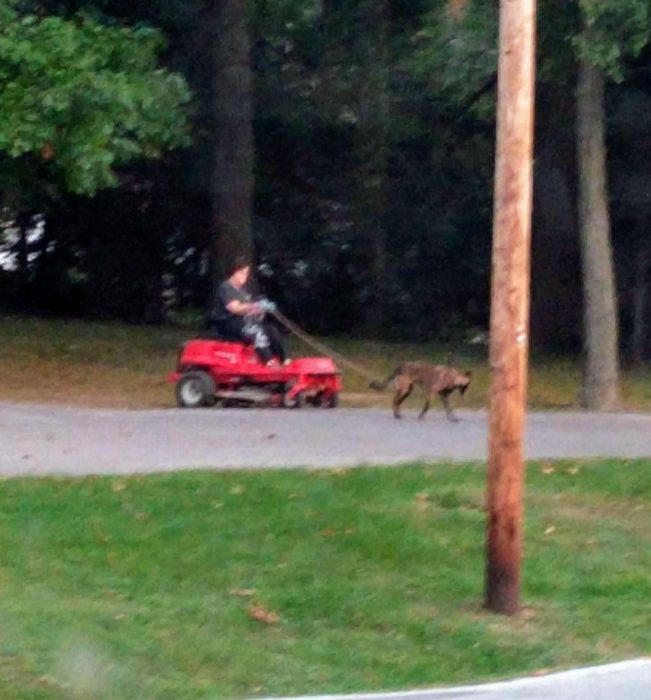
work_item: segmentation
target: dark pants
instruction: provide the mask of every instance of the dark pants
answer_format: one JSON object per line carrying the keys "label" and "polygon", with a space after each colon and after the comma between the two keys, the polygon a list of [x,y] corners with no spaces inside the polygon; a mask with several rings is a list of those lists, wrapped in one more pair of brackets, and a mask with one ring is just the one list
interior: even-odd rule
{"label": "dark pants", "polygon": [[209,330],[216,338],[238,342],[253,343],[257,354],[264,363],[275,357],[282,363],[286,358],[286,353],[282,337],[278,329],[271,323],[265,320],[256,321],[267,342],[261,345],[256,342],[256,336],[245,330],[245,319],[240,316],[232,316],[222,320],[210,320],[209,325]]}

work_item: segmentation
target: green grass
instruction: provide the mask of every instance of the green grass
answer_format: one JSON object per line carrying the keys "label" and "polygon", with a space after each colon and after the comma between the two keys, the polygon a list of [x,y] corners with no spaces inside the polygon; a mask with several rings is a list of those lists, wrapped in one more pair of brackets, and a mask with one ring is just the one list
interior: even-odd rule
{"label": "green grass", "polygon": [[[32,479],[2,481],[0,492],[0,693],[3,700],[240,698],[264,695],[390,689],[483,679],[649,654],[651,619],[651,461],[532,464],[527,477],[523,613],[512,620],[483,612],[484,467],[471,464],[301,472],[197,473],[132,478]],[[248,613],[253,604],[280,616],[275,625],[254,621]]]}
{"label": "green grass", "polygon": [[[0,322],[0,359],[4,367],[0,379],[0,400],[71,403],[80,405],[140,408],[172,406],[175,402],[172,387],[165,382],[165,375],[173,369],[180,343],[194,334],[191,330],[175,327],[128,326],[116,323],[90,323],[11,317]],[[457,354],[459,366],[473,371],[473,384],[461,403],[468,408],[486,407],[489,384],[489,371],[484,349],[466,345],[452,347],[432,344],[388,343],[361,339],[325,338],[323,342],[380,377],[385,377],[399,364],[407,360],[419,360],[437,363],[444,362],[450,350]],[[581,368],[578,359],[545,357],[534,355],[531,362],[529,404],[537,409],[564,409],[576,407],[581,383]],[[626,409],[651,410],[651,368],[623,373],[623,402]],[[344,404],[357,406],[388,406],[389,396],[367,391],[368,380],[344,368]],[[315,351],[290,338],[292,356],[313,355]],[[410,400],[414,406],[420,399],[415,396]]]}

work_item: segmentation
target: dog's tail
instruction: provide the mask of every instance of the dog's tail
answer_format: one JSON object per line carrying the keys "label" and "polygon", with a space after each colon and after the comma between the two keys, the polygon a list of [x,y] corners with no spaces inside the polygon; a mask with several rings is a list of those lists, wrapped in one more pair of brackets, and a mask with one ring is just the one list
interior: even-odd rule
{"label": "dog's tail", "polygon": [[397,367],[394,371],[386,380],[382,381],[373,381],[369,383],[369,388],[379,391],[386,389],[389,384],[401,371],[401,367]]}

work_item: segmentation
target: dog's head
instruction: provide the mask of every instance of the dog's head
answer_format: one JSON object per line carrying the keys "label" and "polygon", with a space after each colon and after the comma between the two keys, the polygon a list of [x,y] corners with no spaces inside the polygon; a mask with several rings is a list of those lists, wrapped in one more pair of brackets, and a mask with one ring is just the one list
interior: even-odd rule
{"label": "dog's head", "polygon": [[454,388],[458,389],[461,395],[465,394],[465,392],[468,388],[471,382],[472,376],[472,371],[457,371],[455,377]]}

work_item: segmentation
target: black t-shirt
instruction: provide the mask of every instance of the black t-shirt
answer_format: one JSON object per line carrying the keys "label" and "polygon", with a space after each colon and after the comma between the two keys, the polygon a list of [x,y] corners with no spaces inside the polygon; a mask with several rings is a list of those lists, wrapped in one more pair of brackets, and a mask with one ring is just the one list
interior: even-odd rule
{"label": "black t-shirt", "polygon": [[227,319],[234,315],[226,308],[229,303],[235,300],[243,302],[251,302],[252,296],[246,286],[239,288],[234,287],[231,283],[226,280],[220,284],[215,295],[212,311],[212,316],[213,320],[219,321]]}

